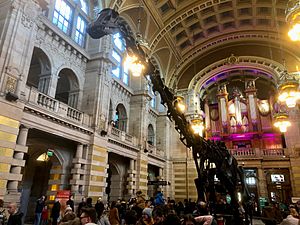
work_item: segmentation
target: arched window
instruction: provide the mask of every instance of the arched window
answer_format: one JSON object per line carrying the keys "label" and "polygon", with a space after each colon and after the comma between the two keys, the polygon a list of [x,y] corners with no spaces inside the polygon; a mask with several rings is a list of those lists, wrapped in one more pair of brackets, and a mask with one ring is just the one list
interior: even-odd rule
{"label": "arched window", "polygon": [[127,115],[126,110],[123,104],[118,104],[117,109],[116,107],[116,112],[114,120],[115,124],[115,127],[118,128],[118,129],[126,132],[127,130]]}
{"label": "arched window", "polygon": [[148,135],[147,142],[152,145],[155,145],[155,136],[154,129],[152,125],[153,124],[149,124],[148,129]]}
{"label": "arched window", "polygon": [[112,71],[112,75],[117,78],[121,80],[124,84],[128,85],[129,83],[129,73],[127,65],[125,64],[124,63],[126,52],[124,41],[119,33],[117,33],[113,35],[113,46],[112,56],[115,60],[116,62],[116,66]]}
{"label": "arched window", "polygon": [[77,108],[78,103],[79,91],[79,84],[76,76],[72,70],[68,69],[62,69],[59,74],[59,78],[57,84],[56,93],[55,98],[62,102],[63,102],[74,108]]}

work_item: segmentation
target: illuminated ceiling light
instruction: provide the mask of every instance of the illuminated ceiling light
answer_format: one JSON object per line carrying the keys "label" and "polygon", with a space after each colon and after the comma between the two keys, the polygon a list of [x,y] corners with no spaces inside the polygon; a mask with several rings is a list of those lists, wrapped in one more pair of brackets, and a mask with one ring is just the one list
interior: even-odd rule
{"label": "illuminated ceiling light", "polygon": [[299,84],[295,77],[285,72],[283,81],[279,84],[278,89],[279,93],[278,100],[281,102],[286,102],[284,103],[288,106],[287,107],[291,108],[295,107],[298,99],[300,99],[300,93],[298,89],[299,88]]}
{"label": "illuminated ceiling light", "polygon": [[284,112],[280,112],[276,114],[275,113],[274,118],[275,120],[274,125],[277,129],[278,127],[280,131],[281,132],[283,133],[287,131],[287,127],[291,126],[291,124],[288,120],[288,114]]}
{"label": "illuminated ceiling light", "polygon": [[195,118],[191,120],[191,128],[193,129],[194,133],[199,135],[199,136],[203,137],[204,126],[202,117],[198,117],[200,118]]}
{"label": "illuminated ceiling light", "polygon": [[137,57],[133,55],[134,56],[127,55],[127,56],[124,62],[131,72],[133,74],[131,75],[137,77],[141,76],[145,67],[144,66]]}
{"label": "illuminated ceiling light", "polygon": [[44,153],[42,154],[35,160],[40,161],[41,161],[45,162],[49,160],[49,157],[47,153]]}
{"label": "illuminated ceiling light", "polygon": [[300,1],[298,0],[289,0],[287,5],[286,12],[286,20],[289,24],[290,28],[289,30],[288,35],[292,41],[300,41]]}
{"label": "illuminated ceiling light", "polygon": [[184,103],[184,98],[180,96],[176,96],[176,98],[174,102],[174,104],[175,108],[179,110],[180,112],[184,113],[186,109],[186,107]]}

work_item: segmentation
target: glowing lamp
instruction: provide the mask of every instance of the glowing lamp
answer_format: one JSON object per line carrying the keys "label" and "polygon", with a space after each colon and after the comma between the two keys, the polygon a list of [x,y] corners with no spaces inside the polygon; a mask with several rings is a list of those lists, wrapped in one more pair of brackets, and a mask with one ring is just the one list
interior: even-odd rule
{"label": "glowing lamp", "polygon": [[275,121],[274,124],[274,125],[277,129],[278,127],[280,131],[281,132],[283,133],[287,131],[287,127],[291,126],[291,124],[288,120],[288,115],[285,113],[279,113],[274,116]]}
{"label": "glowing lamp", "polygon": [[289,0],[287,5],[286,12],[286,20],[289,24],[290,28],[289,29],[288,35],[292,41],[300,41],[300,1],[298,0]]}
{"label": "glowing lamp", "polygon": [[175,98],[174,104],[175,108],[179,110],[179,111],[183,113],[184,111],[185,113],[186,107],[184,103],[184,98],[180,96],[176,96],[176,100]]}
{"label": "glowing lamp", "polygon": [[300,100],[300,93],[298,89],[299,85],[298,81],[292,76],[286,73],[285,78],[278,87],[279,94],[278,99],[280,102],[284,102],[287,106],[287,107],[291,108],[295,107],[298,100],[299,98]]}
{"label": "glowing lamp", "polygon": [[195,134],[200,134],[198,135],[202,137],[203,135],[204,127],[203,120],[200,118],[194,118],[196,119],[192,119],[191,122],[191,127],[193,130]]}
{"label": "glowing lamp", "polygon": [[131,75],[137,77],[141,76],[142,73],[144,69],[144,66],[137,57],[133,55],[134,56],[127,55],[127,56],[124,62],[131,72],[133,74]]}

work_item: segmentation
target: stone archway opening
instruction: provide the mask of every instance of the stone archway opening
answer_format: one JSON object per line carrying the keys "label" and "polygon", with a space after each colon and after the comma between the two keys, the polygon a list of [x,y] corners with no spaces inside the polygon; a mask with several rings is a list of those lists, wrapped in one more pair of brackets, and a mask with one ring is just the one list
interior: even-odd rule
{"label": "stone archway opening", "polygon": [[55,99],[56,99],[74,108],[78,108],[79,90],[79,83],[75,74],[72,70],[65,68],[60,71],[58,76],[58,80],[56,90]]}
{"label": "stone archway opening", "polygon": [[33,55],[32,56],[29,70],[26,85],[28,86],[36,88],[41,92],[47,94],[48,94],[51,77],[51,68],[50,61],[47,55],[40,49],[35,47],[33,51]]}
{"label": "stone archway opening", "polygon": [[128,117],[127,119],[127,114],[125,106],[122,104],[118,104],[116,108],[116,112],[114,121],[115,123],[115,127],[118,128],[118,129],[126,132],[127,130],[127,123]]}
{"label": "stone archway opening", "polygon": [[28,149],[27,153],[24,155],[25,165],[22,174],[22,179],[20,188],[21,192],[21,203],[20,209],[24,214],[24,221],[30,223],[34,221],[34,215],[36,204],[36,200],[43,195],[46,196],[46,203],[51,204],[58,192],[62,190],[71,190],[70,180],[72,179],[71,168],[72,170],[72,160],[76,153],[77,143],[68,139],[59,137],[55,135],[35,129],[30,129],[28,133],[27,143]]}

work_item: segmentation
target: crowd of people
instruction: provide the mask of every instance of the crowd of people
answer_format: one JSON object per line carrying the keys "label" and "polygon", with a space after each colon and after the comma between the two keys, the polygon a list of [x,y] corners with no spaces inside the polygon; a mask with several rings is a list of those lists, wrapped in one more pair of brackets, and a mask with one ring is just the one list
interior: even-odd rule
{"label": "crowd of people", "polygon": [[[224,201],[219,202],[215,207],[216,212],[212,213],[210,207],[204,202],[197,203],[187,199],[182,202],[177,203],[173,200],[164,198],[162,193],[158,192],[155,198],[146,199],[145,194],[138,190],[136,197],[132,198],[127,201],[120,199],[110,202],[110,204],[104,204],[100,197],[94,205],[92,198],[83,198],[81,202],[75,207],[73,196],[70,196],[69,200],[62,206],[59,199],[55,199],[54,203],[51,204],[51,211],[49,209],[44,195],[36,201],[34,225],[114,225],[211,225],[217,225],[230,224],[230,219],[225,223],[224,217],[230,209],[229,205]],[[267,225],[300,225],[299,216],[300,200],[298,204],[290,205],[285,209],[278,204],[266,205],[262,210],[260,217],[263,222]],[[10,203],[6,210],[3,205],[3,200],[0,199],[0,225],[21,225],[23,213],[19,212],[16,203]],[[241,217],[244,212],[241,205],[240,213]]]}

